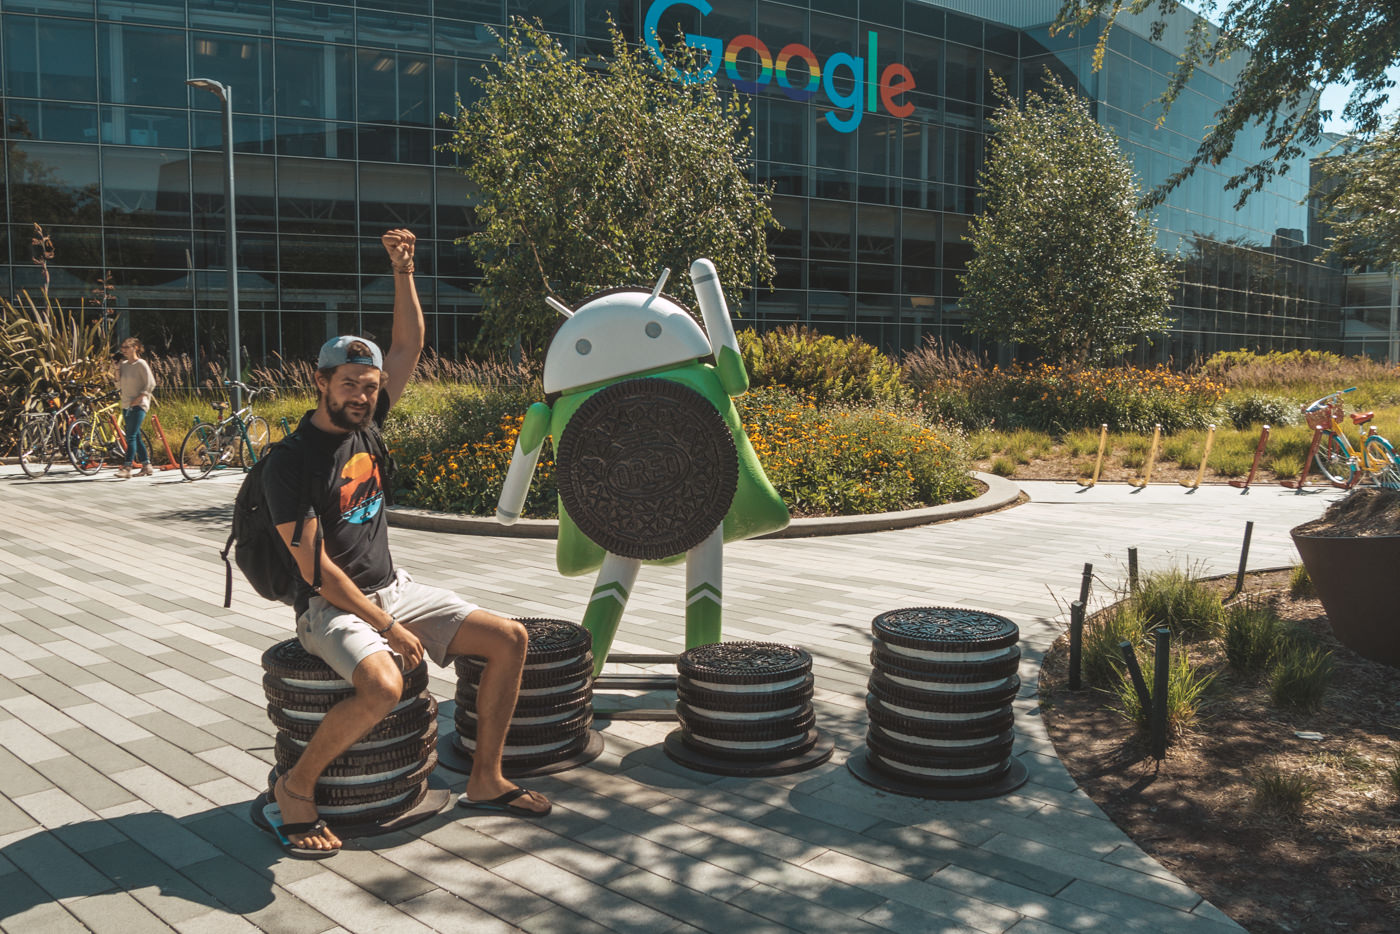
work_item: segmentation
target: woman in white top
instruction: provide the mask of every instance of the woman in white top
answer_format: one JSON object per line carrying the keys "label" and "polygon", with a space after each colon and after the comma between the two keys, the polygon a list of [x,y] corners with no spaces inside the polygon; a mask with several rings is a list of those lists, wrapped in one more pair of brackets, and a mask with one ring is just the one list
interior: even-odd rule
{"label": "woman in white top", "polygon": [[119,348],[124,359],[119,365],[118,384],[124,415],[124,424],[127,440],[126,461],[124,466],[118,469],[116,476],[122,480],[132,476],[133,462],[142,464],[139,476],[147,476],[153,473],[147,448],[140,430],[153,398],[152,393],[155,386],[155,379],[149,366],[140,356],[144,349],[142,343],[134,336],[122,342]]}

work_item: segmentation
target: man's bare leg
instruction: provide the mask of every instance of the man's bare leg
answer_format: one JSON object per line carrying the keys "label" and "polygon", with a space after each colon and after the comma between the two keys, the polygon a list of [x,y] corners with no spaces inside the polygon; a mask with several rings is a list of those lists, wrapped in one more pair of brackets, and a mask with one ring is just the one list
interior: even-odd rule
{"label": "man's bare leg", "polygon": [[[353,671],[352,682],[356,694],[330,708],[293,768],[279,779],[273,790],[285,823],[314,822],[318,817],[313,798],[316,783],[330,763],[377,726],[399,701],[403,688],[403,681],[396,657],[390,651],[381,651],[362,660]],[[328,829],[314,835],[289,835],[288,839],[296,846],[329,850],[341,846],[341,840]]]}
{"label": "man's bare leg", "polygon": [[[449,655],[469,654],[483,657],[486,662],[477,691],[477,732],[472,769],[465,792],[471,801],[489,801],[518,787],[501,773],[501,761],[505,740],[517,700],[528,644],[528,633],[522,623],[479,609],[466,616],[449,648]],[[515,806],[541,812],[548,809],[549,803],[542,794],[532,792],[514,801]]]}

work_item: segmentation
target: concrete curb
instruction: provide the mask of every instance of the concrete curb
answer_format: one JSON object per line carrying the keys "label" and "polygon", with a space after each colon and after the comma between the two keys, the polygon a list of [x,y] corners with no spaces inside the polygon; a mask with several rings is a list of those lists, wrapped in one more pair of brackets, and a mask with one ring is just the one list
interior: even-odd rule
{"label": "concrete curb", "polygon": [[[1004,478],[976,471],[972,475],[988,489],[975,499],[889,513],[836,517],[797,518],[787,528],[759,537],[763,539],[795,538],[881,531],[911,527],[944,520],[965,518],[997,510],[1017,502],[1021,492],[1016,484]],[[510,526],[501,525],[494,517],[467,516],[406,507],[393,506],[387,510],[389,525],[427,531],[518,538],[557,538],[557,520],[539,519],[522,519]]]}

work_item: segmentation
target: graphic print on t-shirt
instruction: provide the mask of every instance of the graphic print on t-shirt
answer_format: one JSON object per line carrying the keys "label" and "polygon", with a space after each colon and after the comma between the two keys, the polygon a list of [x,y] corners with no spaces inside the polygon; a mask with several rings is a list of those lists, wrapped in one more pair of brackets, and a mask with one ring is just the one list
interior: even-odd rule
{"label": "graphic print on t-shirt", "polygon": [[342,483],[339,488],[341,514],[344,521],[354,524],[365,524],[378,513],[383,503],[382,483],[377,461],[370,454],[361,452],[353,455],[342,468],[341,475]]}

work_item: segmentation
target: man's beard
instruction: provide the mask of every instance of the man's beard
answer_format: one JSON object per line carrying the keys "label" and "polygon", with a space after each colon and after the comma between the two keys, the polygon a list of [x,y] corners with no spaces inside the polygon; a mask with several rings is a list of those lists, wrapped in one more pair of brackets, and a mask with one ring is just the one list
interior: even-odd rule
{"label": "man's beard", "polygon": [[326,403],[328,415],[332,424],[341,429],[348,431],[358,431],[367,428],[372,421],[374,408],[368,405],[364,407],[363,415],[357,417],[343,404],[337,406],[331,399],[327,398]]}

